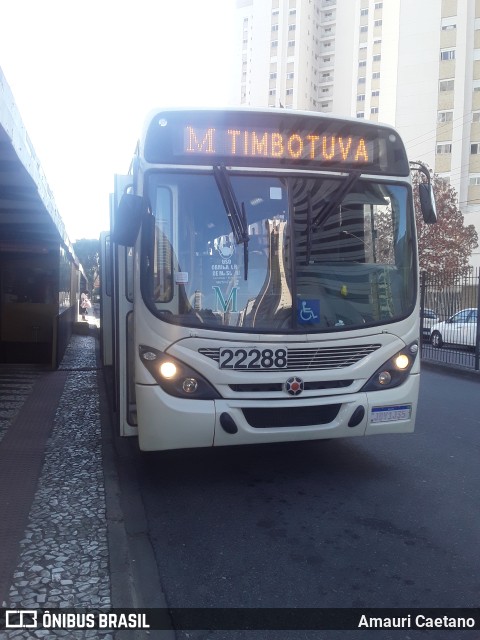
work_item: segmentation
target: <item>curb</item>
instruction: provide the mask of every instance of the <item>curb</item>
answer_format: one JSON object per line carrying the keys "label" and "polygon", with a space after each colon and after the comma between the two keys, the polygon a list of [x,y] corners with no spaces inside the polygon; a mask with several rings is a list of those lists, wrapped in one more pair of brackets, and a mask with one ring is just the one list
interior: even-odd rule
{"label": "curb", "polygon": [[471,379],[471,380],[480,381],[480,372],[473,369],[464,367],[450,363],[427,360],[421,360],[421,369],[426,369],[431,371],[435,371],[439,373],[449,374]]}
{"label": "curb", "polygon": [[[107,390],[109,381],[105,371],[98,378],[98,386],[101,409],[102,437],[108,540],[110,555],[110,565],[112,608],[126,609],[135,608],[168,608],[158,572],[156,559],[148,534],[148,526],[136,471],[140,453],[136,451],[132,438],[122,438],[114,431],[116,422]],[[175,640],[174,628],[170,630],[154,631],[126,630],[118,631],[114,637],[124,640],[139,640],[147,634],[149,638],[160,638],[164,640]],[[97,341],[97,363],[100,358]]]}

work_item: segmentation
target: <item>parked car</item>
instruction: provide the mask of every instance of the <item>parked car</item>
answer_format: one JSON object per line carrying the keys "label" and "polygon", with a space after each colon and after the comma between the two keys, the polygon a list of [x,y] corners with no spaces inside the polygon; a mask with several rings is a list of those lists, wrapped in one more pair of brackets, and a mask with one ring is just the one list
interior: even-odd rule
{"label": "parked car", "polygon": [[426,308],[421,311],[422,325],[422,335],[424,339],[430,339],[431,329],[433,325],[439,322],[439,318],[435,312],[431,309]]}
{"label": "parked car", "polygon": [[451,344],[474,347],[476,342],[477,324],[477,308],[468,308],[458,312],[445,321],[439,322],[435,324],[431,327],[431,341],[433,346],[439,348],[446,344]]}

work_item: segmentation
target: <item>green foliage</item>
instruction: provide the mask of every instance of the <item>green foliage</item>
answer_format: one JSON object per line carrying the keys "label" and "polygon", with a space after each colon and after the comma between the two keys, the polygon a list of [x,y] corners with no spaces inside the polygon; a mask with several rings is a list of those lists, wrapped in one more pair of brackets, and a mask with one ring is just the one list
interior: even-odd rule
{"label": "green foliage", "polygon": [[470,270],[469,262],[472,252],[478,245],[478,235],[474,225],[465,225],[463,216],[458,205],[458,197],[454,188],[436,174],[432,174],[432,183],[434,191],[438,218],[437,223],[429,225],[423,223],[418,192],[418,184],[424,179],[419,172],[413,171],[412,176],[418,240],[420,269],[436,276],[455,274],[459,277],[466,275]]}
{"label": "green foliage", "polygon": [[93,289],[94,284],[99,272],[100,246],[100,241],[97,239],[82,239],[73,243],[74,250],[86,274],[90,289]]}

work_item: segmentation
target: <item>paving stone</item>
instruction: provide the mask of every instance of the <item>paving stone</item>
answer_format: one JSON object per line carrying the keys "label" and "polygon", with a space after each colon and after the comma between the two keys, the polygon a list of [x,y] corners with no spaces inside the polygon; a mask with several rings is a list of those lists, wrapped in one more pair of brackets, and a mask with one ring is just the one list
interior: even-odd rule
{"label": "paving stone", "polygon": [[[73,335],[60,368],[68,372],[45,453],[45,460],[30,513],[28,524],[20,543],[20,555],[8,596],[7,607],[43,608],[54,607],[111,607],[108,565],[108,546],[101,444],[101,431],[97,385],[95,338],[91,336]],[[42,372],[42,368],[24,367],[15,380],[4,374],[4,369],[0,368],[0,440],[11,425],[14,418]],[[33,634],[27,631],[18,633],[0,634],[0,640],[62,637],[113,640],[113,635],[99,630],[72,632],[39,629]]]}

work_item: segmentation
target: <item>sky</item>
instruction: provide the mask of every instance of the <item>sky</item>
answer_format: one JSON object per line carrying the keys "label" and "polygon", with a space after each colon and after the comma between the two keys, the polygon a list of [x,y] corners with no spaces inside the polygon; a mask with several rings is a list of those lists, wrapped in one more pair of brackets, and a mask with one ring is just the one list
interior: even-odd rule
{"label": "sky", "polygon": [[241,74],[235,63],[235,0],[2,0],[0,27],[0,64],[53,195],[71,242],[83,238],[98,238],[100,231],[108,229],[109,195],[113,188],[113,174],[127,173],[135,146],[149,112],[156,107],[220,107],[232,105],[232,90],[234,79]]}

